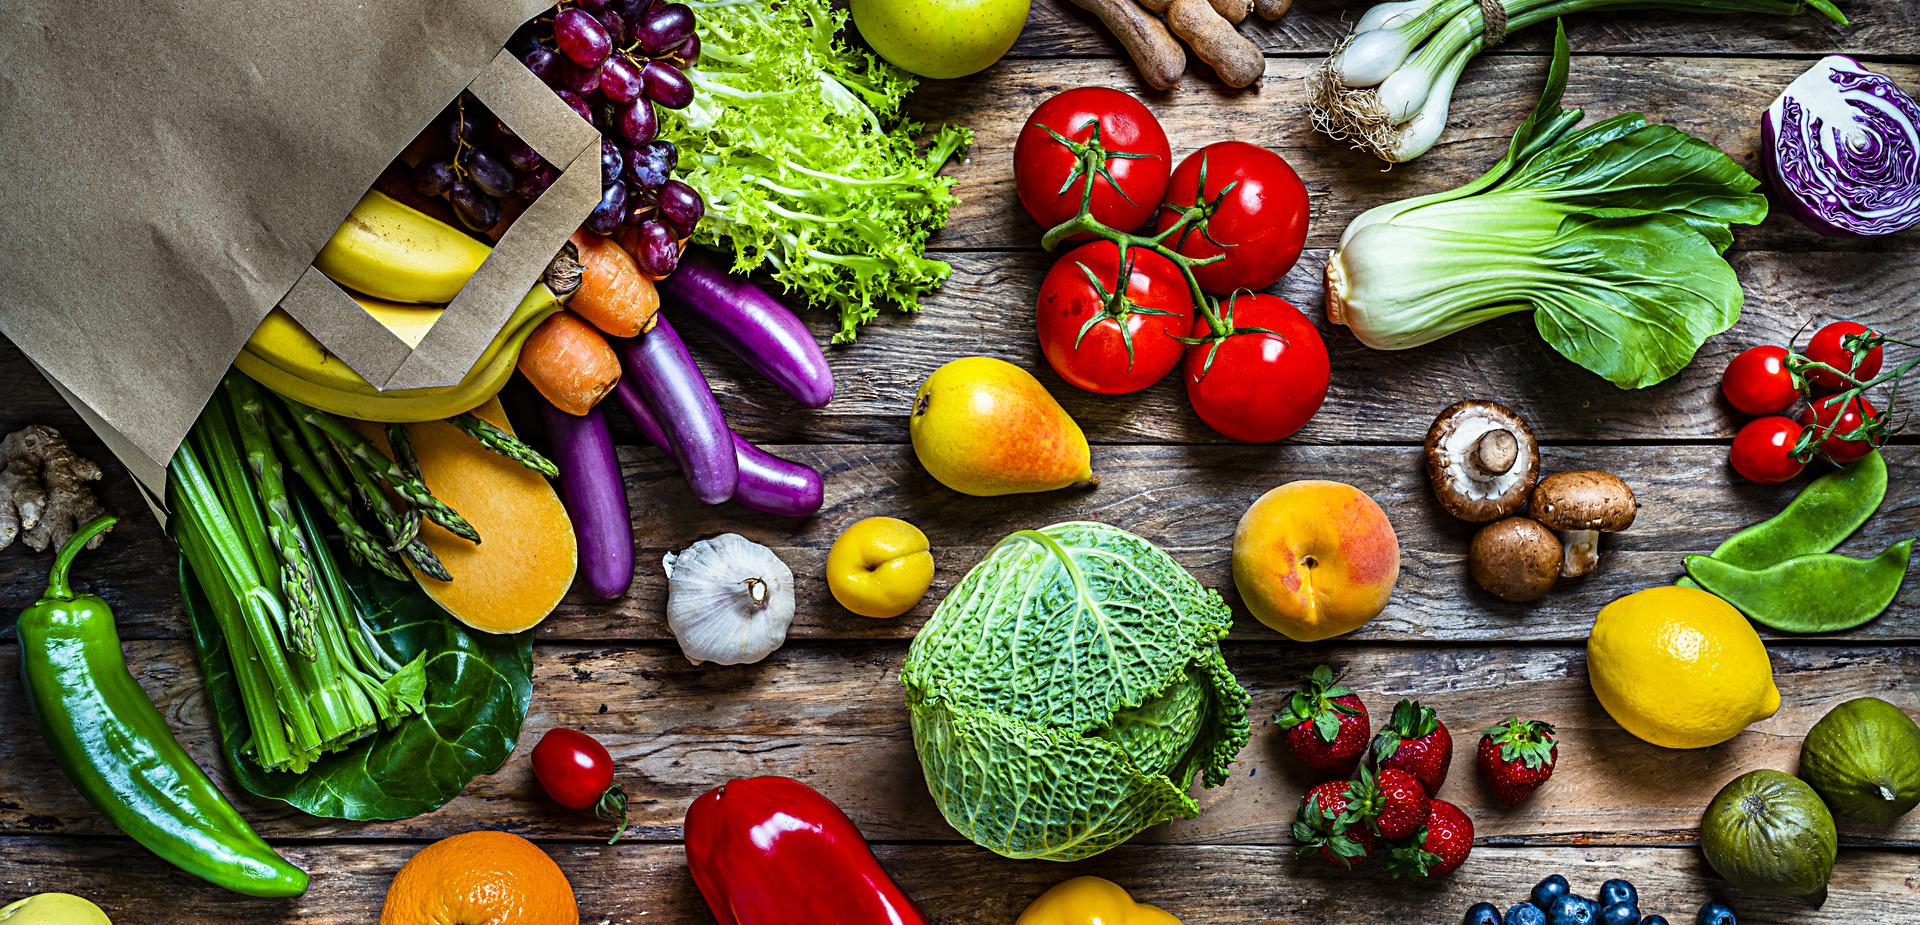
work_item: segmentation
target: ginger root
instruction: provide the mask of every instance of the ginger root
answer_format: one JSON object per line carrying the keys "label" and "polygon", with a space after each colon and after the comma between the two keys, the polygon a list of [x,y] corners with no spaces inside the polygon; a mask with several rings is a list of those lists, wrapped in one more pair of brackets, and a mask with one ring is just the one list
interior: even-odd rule
{"label": "ginger root", "polygon": [[[87,483],[99,480],[103,471],[93,462],[76,454],[58,431],[45,425],[31,425],[0,439],[0,550],[6,549],[17,537],[36,552],[62,546],[83,524],[104,513]],[[94,537],[87,548],[97,547],[103,537]]]}

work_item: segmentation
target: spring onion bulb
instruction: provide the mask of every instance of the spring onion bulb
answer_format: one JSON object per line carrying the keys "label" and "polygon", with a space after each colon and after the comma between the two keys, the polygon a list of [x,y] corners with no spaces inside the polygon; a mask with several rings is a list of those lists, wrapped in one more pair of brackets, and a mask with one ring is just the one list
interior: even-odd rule
{"label": "spring onion bulb", "polygon": [[1811,7],[1842,26],[1849,22],[1831,0],[1494,0],[1505,13],[1505,30],[1489,32],[1481,0],[1399,0],[1371,7],[1309,80],[1310,115],[1317,130],[1393,163],[1417,158],[1438,142],[1450,102],[1433,102],[1433,96],[1450,96],[1464,66],[1491,41],[1546,19],[1573,12],[1606,9],[1654,9],[1707,13],[1758,13],[1796,16]]}

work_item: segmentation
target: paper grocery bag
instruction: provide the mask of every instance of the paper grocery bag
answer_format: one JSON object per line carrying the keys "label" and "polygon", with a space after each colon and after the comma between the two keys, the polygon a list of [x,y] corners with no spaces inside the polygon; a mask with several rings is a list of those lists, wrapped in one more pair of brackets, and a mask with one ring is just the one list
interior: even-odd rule
{"label": "paper grocery bag", "polygon": [[[515,29],[552,0],[262,0],[250,3],[168,0],[102,5],[56,0],[25,0],[0,14],[0,177],[0,331],[19,346],[155,498],[164,494],[165,466],[252,331],[277,303],[361,375],[380,388],[423,388],[457,384],[600,195],[599,135],[501,48]],[[463,90],[469,90],[563,175],[512,224],[488,259],[416,349],[409,349],[309,264],[330,235],[386,166]]]}

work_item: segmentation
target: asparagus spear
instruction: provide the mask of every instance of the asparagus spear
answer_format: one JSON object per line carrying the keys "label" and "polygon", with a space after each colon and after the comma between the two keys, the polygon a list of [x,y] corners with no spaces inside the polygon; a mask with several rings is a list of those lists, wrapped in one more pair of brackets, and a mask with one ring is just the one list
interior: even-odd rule
{"label": "asparagus spear", "polygon": [[280,578],[290,620],[290,647],[297,654],[310,659],[315,653],[317,620],[322,605],[306,538],[296,522],[286,490],[283,464],[274,452],[265,417],[264,405],[256,385],[238,375],[229,374],[224,385],[235,412],[234,419],[241,449],[258,485],[259,497],[266,514],[266,534],[279,555],[282,568]]}
{"label": "asparagus spear", "polygon": [[450,418],[446,421],[467,434],[488,449],[550,479],[558,476],[557,465],[536,451],[513,434],[468,411]]}
{"label": "asparagus spear", "polygon": [[437,556],[418,536],[418,518],[411,511],[403,512],[397,509],[381,488],[375,477],[357,456],[347,455],[342,460],[363,501],[373,508],[376,516],[386,530],[392,543],[391,548],[397,551],[423,573],[443,581],[453,580]]}
{"label": "asparagus spear", "polygon": [[403,498],[428,518],[456,535],[478,544],[481,537],[470,523],[450,507],[433,496],[423,481],[406,473],[371,442],[335,416],[287,399],[287,404],[296,419],[303,419],[321,430],[342,452],[349,462],[356,460],[371,474],[387,483]]}
{"label": "asparagus spear", "polygon": [[414,451],[409,433],[403,423],[388,423],[384,429],[396,464],[408,475],[425,483],[424,475]]}
{"label": "asparagus spear", "polygon": [[349,553],[357,560],[396,580],[407,581],[410,576],[385,547],[356,518],[346,497],[343,479],[336,471],[333,479],[328,478],[306,445],[296,437],[294,425],[277,405],[267,404],[267,411],[271,420],[269,430],[286,464],[301,480],[340,530]]}

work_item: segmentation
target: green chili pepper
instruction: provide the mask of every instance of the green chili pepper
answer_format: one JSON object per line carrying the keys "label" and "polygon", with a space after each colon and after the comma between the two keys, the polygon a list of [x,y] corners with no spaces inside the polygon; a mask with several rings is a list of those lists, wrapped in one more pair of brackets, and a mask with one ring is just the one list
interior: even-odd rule
{"label": "green chili pepper", "polygon": [[57,764],[86,799],[122,831],[170,863],[218,886],[250,896],[287,897],[305,893],[309,876],[277,855],[252,829],[175,739],[161,715],[127,669],[112,612],[101,597],[72,593],[67,576],[75,557],[87,542],[113,525],[113,517],[101,517],[86,524],[57,552],[43,597],[19,616],[17,635],[29,704]]}
{"label": "green chili pepper", "polygon": [[1687,556],[1688,573],[1704,588],[1735,607],[1751,619],[1776,630],[1800,633],[1834,632],[1854,628],[1875,618],[1890,605],[1905,580],[1915,540],[1909,539],[1895,544],[1873,559],[1859,559],[1828,553],[1798,556],[1762,569],[1745,569],[1705,555]]}
{"label": "green chili pepper", "polygon": [[[1719,545],[1711,555],[1715,560],[1744,569],[1763,569],[1800,556],[1830,552],[1868,520],[1882,503],[1887,489],[1888,474],[1884,459],[1878,451],[1812,481],[1781,512],[1769,519],[1744,528]],[[1678,583],[1698,587],[1694,581],[1684,578]]]}

